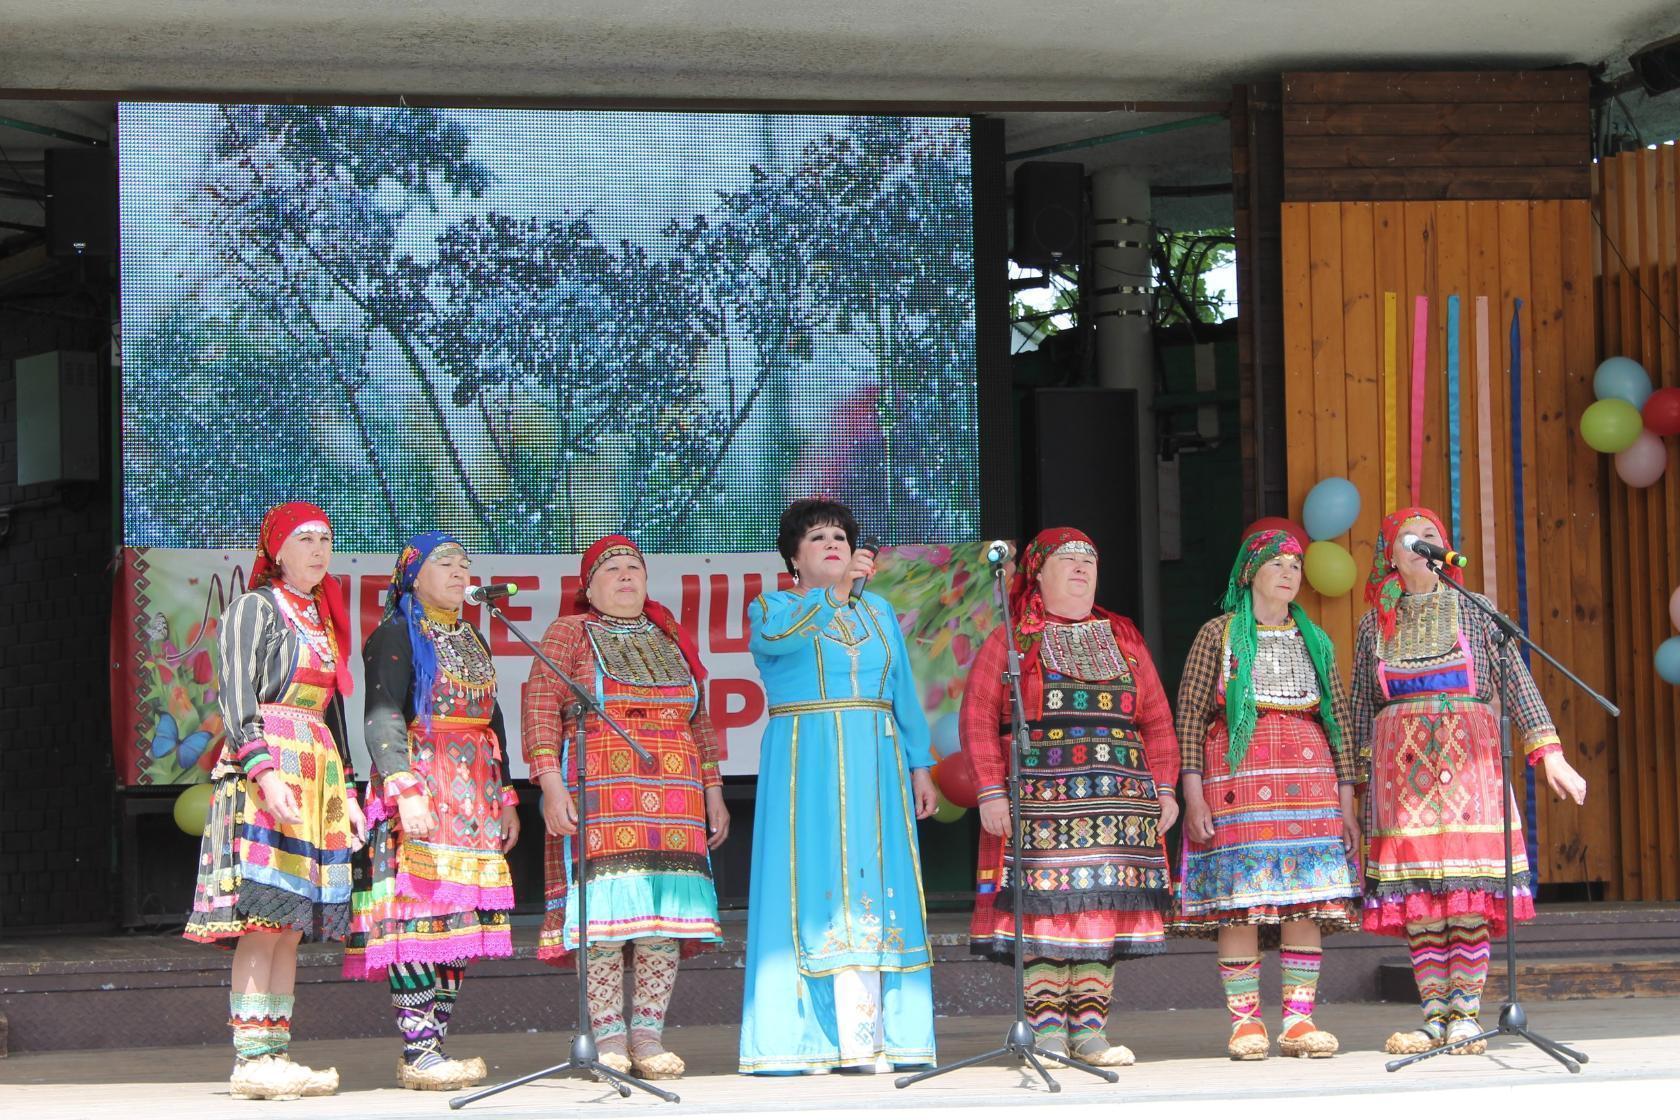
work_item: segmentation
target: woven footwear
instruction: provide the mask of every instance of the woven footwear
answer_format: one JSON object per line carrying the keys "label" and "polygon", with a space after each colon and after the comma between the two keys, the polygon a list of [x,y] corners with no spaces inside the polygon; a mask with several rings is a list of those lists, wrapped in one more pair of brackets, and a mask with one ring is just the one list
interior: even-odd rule
{"label": "woven footwear", "polygon": [[1309,1019],[1299,1022],[1280,1036],[1279,1049],[1282,1056],[1301,1058],[1330,1058],[1339,1050],[1339,1040],[1331,1033],[1318,1028]]}
{"label": "woven footwear", "polygon": [[1264,1024],[1250,1018],[1235,1026],[1227,1044],[1227,1054],[1232,1060],[1241,1061],[1266,1060],[1269,1056],[1269,1037]]}
{"label": "woven footwear", "polygon": [[309,1074],[313,1072],[273,1055],[237,1063],[230,1078],[230,1094],[234,1099],[251,1100],[292,1100],[300,1098],[310,1083]]}

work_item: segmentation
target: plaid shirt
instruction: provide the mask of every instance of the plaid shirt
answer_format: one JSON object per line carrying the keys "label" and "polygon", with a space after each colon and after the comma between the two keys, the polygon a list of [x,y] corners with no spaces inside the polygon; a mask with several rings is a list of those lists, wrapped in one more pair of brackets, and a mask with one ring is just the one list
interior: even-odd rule
{"label": "plaid shirt", "polygon": [[[1191,647],[1181,679],[1177,705],[1177,735],[1180,749],[1181,773],[1203,773],[1205,766],[1205,743],[1208,729],[1215,720],[1223,720],[1225,712],[1220,687],[1225,674],[1224,658],[1227,626],[1232,615],[1224,614],[1204,624]],[[1361,780],[1349,700],[1337,667],[1331,663],[1330,700],[1331,710],[1341,731],[1341,742],[1332,748],[1339,782],[1350,784]]]}
{"label": "plaid shirt", "polygon": [[[575,731],[576,718],[567,713],[571,692],[540,662],[534,661],[532,671],[523,691],[521,707],[522,749],[533,780],[560,770],[561,749]],[[587,615],[570,615],[557,618],[548,628],[540,644],[543,653],[572,678],[587,687],[595,680],[597,668],[595,651],[585,629]],[[700,754],[702,781],[707,788],[721,785],[718,739],[702,700],[697,703],[689,728]],[[598,719],[592,718],[588,730],[591,745],[603,741]]]}

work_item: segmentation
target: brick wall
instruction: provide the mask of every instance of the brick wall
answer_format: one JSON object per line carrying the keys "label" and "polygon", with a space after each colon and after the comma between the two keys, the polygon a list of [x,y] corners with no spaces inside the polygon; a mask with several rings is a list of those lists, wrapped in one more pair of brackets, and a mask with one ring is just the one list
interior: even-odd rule
{"label": "brick wall", "polygon": [[[27,930],[109,923],[112,913],[114,810],[106,662],[111,586],[106,568],[112,553],[112,507],[109,457],[109,321],[94,310],[105,298],[84,288],[72,298],[21,295],[15,288],[0,297],[0,513],[10,508],[9,530],[0,541],[0,936]],[[98,429],[105,469],[100,483],[17,486],[17,427],[14,358],[55,349],[91,351],[99,355],[104,384]],[[55,283],[41,285],[39,291],[64,290]]]}

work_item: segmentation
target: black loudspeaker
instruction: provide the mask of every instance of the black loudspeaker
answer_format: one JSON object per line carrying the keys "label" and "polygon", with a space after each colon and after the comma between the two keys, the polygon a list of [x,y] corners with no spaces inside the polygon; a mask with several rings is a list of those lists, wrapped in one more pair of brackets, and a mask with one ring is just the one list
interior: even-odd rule
{"label": "black loudspeaker", "polygon": [[1027,533],[1021,544],[1044,527],[1071,526],[1089,535],[1099,551],[1098,604],[1136,619],[1142,614],[1139,477],[1136,466],[1137,398],[1136,390],[1076,388],[1036,390],[1024,411],[1025,523]]}
{"label": "black loudspeaker", "polygon": [[1647,94],[1656,95],[1680,88],[1680,36],[1674,36],[1645,46],[1630,57],[1630,66],[1639,78]]}
{"label": "black loudspeaker", "polygon": [[50,254],[59,257],[93,256],[108,257],[115,253],[117,217],[115,168],[110,148],[48,148],[45,154],[45,181],[47,194],[46,235]]}
{"label": "black loudspeaker", "polygon": [[1085,238],[1084,167],[1073,162],[1029,161],[1016,167],[1013,180],[1014,220],[1012,258],[1019,263],[1045,265],[1057,259],[1076,265],[1081,258]]}

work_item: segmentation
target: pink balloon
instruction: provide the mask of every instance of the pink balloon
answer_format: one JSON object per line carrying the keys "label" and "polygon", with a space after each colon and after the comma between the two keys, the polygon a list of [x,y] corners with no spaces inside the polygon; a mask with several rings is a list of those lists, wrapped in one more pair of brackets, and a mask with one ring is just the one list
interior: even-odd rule
{"label": "pink balloon", "polygon": [[1671,620],[1676,630],[1680,630],[1680,586],[1677,586],[1671,596],[1669,603],[1669,612]]}
{"label": "pink balloon", "polygon": [[1662,477],[1667,464],[1667,452],[1662,440],[1650,431],[1641,431],[1635,442],[1628,448],[1614,455],[1617,475],[1630,487],[1641,488],[1649,486]]}

